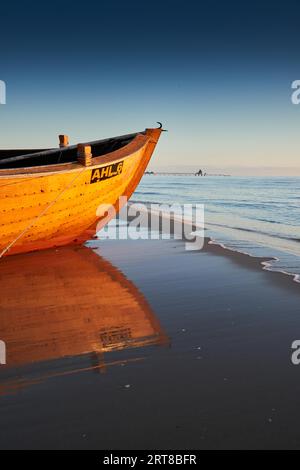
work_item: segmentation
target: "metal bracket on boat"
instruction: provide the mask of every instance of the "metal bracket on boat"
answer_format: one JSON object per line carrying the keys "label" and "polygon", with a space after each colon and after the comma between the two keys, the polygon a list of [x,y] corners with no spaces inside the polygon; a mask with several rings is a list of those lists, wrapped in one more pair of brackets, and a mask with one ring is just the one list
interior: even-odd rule
{"label": "metal bracket on boat", "polygon": [[77,147],[77,159],[80,164],[87,167],[92,165],[92,157],[91,146],[83,144],[78,144]]}
{"label": "metal bracket on boat", "polygon": [[161,122],[157,122],[157,124],[159,124],[158,130],[159,129],[163,130],[161,131],[164,132],[168,132],[168,130],[162,128],[163,126]]}

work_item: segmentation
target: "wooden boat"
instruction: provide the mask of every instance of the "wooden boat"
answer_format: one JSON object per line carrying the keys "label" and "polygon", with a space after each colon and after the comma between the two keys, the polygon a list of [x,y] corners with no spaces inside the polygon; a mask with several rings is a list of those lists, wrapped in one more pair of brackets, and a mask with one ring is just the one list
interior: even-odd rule
{"label": "wooden boat", "polygon": [[35,380],[39,381],[50,376],[89,370],[104,371],[114,360],[108,361],[105,356],[115,351],[123,352],[118,358],[123,364],[128,360],[136,360],[142,355],[135,353],[127,357],[126,350],[150,346],[168,344],[168,339],[150,306],[142,294],[124,274],[94,251],[83,246],[67,246],[56,249],[4,258],[0,264],[0,283],[5,286],[1,294],[0,313],[0,338],[5,342],[7,354],[6,365],[0,366],[0,394],[11,383],[17,386],[19,382],[15,382],[16,366],[18,371],[17,376],[22,377],[21,386],[26,386],[28,381]]}
{"label": "wooden boat", "polygon": [[130,198],[145,171],[162,131],[161,127],[156,129],[147,129],[143,132],[73,146],[69,146],[67,136],[60,136],[60,149],[0,150],[0,258],[9,254],[22,253],[75,243],[81,243],[95,235],[96,226],[100,228],[110,220],[99,209],[99,207],[113,206],[117,213],[124,202],[119,203],[121,195],[123,201]]}

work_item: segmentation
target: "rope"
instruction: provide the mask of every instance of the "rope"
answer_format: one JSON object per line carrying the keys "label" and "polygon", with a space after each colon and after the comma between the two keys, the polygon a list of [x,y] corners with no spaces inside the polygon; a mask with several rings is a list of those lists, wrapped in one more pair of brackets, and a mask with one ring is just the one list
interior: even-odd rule
{"label": "rope", "polygon": [[[36,175],[31,177],[25,176],[27,177],[20,178],[13,182],[2,184],[0,184],[0,188],[6,187],[8,186],[17,185],[23,182],[24,181],[36,180],[44,178],[50,175],[46,173],[44,173],[44,174],[40,176],[36,176]],[[11,178],[11,175],[4,175],[4,179]],[[0,180],[1,182],[1,178]]]}
{"label": "rope", "polygon": [[34,225],[38,220],[45,215],[45,214],[59,199],[73,184],[76,180],[86,169],[87,168],[83,168],[71,181],[55,199],[37,216],[30,223],[11,243],[8,244],[0,254],[0,259],[14,246],[16,242],[26,234]]}
{"label": "rope", "polygon": [[23,181],[27,181],[35,179],[35,180],[45,177],[43,176],[39,177],[27,177],[21,178],[16,181],[8,183],[2,184],[0,184],[0,188],[1,188],[5,187],[19,184],[23,182]]}
{"label": "rope", "polygon": [[58,159],[57,164],[59,164],[62,156],[62,151],[61,151]]}

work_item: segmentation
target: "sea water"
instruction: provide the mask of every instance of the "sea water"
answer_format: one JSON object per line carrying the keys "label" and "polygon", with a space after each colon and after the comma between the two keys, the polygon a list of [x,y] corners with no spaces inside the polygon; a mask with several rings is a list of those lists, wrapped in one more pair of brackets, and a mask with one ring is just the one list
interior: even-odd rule
{"label": "sea water", "polygon": [[205,210],[205,222],[206,234],[213,241],[229,249],[264,258],[274,258],[269,262],[264,263],[265,269],[280,271],[293,276],[296,281],[300,282],[300,177],[209,177],[145,175],[132,198],[133,201],[149,203],[182,204],[204,204]]}

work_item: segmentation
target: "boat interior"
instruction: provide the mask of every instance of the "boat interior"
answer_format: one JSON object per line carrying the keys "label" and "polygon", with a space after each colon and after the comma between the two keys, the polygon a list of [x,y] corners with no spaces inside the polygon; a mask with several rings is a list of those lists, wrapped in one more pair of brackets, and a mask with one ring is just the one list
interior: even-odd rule
{"label": "boat interior", "polygon": [[[76,162],[77,160],[77,145],[60,148],[46,149],[22,149],[0,150],[0,169],[8,169],[52,165]],[[106,139],[86,143],[86,145],[90,145],[91,147],[93,157],[102,156],[124,147],[134,139],[137,133]]]}

